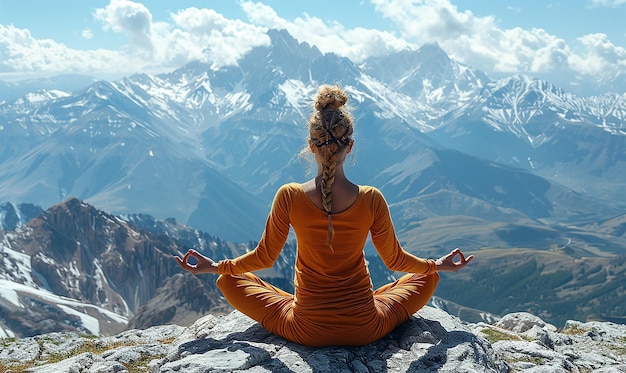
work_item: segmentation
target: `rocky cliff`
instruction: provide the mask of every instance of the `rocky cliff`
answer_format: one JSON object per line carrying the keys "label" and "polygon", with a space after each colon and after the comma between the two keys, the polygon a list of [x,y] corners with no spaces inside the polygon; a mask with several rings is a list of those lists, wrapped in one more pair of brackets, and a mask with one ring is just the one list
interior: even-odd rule
{"label": "rocky cliff", "polygon": [[506,315],[493,325],[482,323],[465,323],[439,309],[427,306],[385,338],[375,343],[361,347],[344,347],[310,348],[286,341],[267,332],[257,323],[236,311],[223,316],[204,315],[189,327],[170,325],[155,326],[145,329],[132,329],[110,337],[92,338],[73,333],[55,333],[15,340],[7,339],[0,341],[0,371],[7,372],[61,373],[66,372],[282,372],[574,372],[626,372],[626,325],[607,323],[570,321],[560,330],[527,312]]}
{"label": "rocky cliff", "polygon": [[[172,257],[191,246],[215,258],[233,257],[244,251],[245,243],[239,246],[181,225],[170,219],[161,222],[147,216],[115,216],[99,210],[75,198],[70,198],[50,208],[11,231],[0,230],[0,337],[25,337],[56,332],[78,332],[97,336],[114,335],[128,328],[146,328],[150,326],[172,323],[189,325],[202,314],[230,312],[214,284],[216,277],[206,276],[201,277],[185,276]],[[6,204],[0,211],[14,211],[6,216],[28,215],[24,208],[10,210],[11,204]],[[10,221],[21,221],[15,218]]]}

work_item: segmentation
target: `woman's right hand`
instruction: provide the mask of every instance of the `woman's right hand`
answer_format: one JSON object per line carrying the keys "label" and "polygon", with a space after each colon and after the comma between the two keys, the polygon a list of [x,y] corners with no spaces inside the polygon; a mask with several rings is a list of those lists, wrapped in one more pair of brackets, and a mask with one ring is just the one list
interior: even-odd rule
{"label": "woman's right hand", "polygon": [[[437,267],[437,271],[444,271],[455,272],[464,267],[475,257],[471,255],[466,258],[460,249],[456,248],[446,255],[434,261]],[[455,262],[455,258],[458,254],[459,258],[459,262]]]}
{"label": "woman's right hand", "polygon": [[[195,250],[189,249],[187,253],[181,258],[179,256],[175,256],[175,258],[181,268],[195,275],[209,273],[218,274],[218,264],[211,259],[201,254]],[[195,259],[195,264],[191,264],[189,261],[190,257]]]}

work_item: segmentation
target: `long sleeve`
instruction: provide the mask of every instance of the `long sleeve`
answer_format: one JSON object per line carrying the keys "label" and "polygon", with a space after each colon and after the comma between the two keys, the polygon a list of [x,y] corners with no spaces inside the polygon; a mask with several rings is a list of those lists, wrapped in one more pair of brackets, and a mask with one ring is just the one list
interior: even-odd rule
{"label": "long sleeve", "polygon": [[232,275],[259,270],[271,267],[278,257],[287,239],[290,227],[289,215],[292,201],[289,190],[288,185],[280,187],[276,194],[269,214],[266,223],[265,229],[260,241],[255,249],[234,259],[221,260],[218,264],[218,272],[221,274],[228,274]]}
{"label": "long sleeve", "polygon": [[419,258],[405,251],[401,246],[397,239],[387,203],[381,192],[375,189],[375,197],[372,201],[373,205],[374,221],[370,230],[372,241],[383,261],[388,268],[394,271],[422,274],[431,274],[436,272],[436,266],[434,260]]}

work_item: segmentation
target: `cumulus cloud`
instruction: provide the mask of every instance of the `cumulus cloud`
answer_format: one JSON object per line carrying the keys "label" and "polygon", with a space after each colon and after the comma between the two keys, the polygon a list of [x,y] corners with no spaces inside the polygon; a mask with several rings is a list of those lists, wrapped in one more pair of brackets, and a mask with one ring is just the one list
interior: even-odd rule
{"label": "cumulus cloud", "polygon": [[519,28],[506,30],[499,27],[492,16],[478,17],[469,10],[460,11],[447,0],[413,0],[410,5],[401,0],[373,0],[377,11],[397,24],[404,39],[419,45],[427,43],[437,43],[449,53],[453,58],[479,68],[489,71],[511,72],[526,71],[538,72],[550,68],[568,53],[566,43],[540,29],[527,30]]}
{"label": "cumulus cloud", "polygon": [[94,71],[111,72],[111,68],[127,61],[126,57],[119,53],[112,51],[101,50],[91,51],[78,51],[49,39],[37,39],[32,36],[29,30],[17,28],[11,25],[7,26],[0,25],[0,71],[7,72],[42,73],[56,73],[69,71],[87,73]]}
{"label": "cumulus cloud", "polygon": [[194,60],[211,63],[215,67],[236,64],[239,58],[253,47],[268,44],[269,39],[264,28],[248,24],[238,20],[230,20],[211,9],[200,9],[192,7],[171,14],[171,22],[154,22],[151,12],[143,5],[129,0],[113,0],[104,8],[96,10],[95,16],[103,25],[104,29],[127,35],[129,39],[128,53],[142,56],[144,67],[152,66],[156,69],[173,68]]}
{"label": "cumulus cloud", "polygon": [[[499,26],[495,18],[491,16],[480,17],[467,10],[461,11],[448,0],[372,0],[377,11],[384,17],[393,21],[401,31],[402,38],[408,42],[418,45],[429,43],[437,43],[456,60],[489,72],[516,73],[546,73],[565,70],[594,74],[605,73],[607,69],[615,70],[626,63],[623,48],[619,48],[612,44],[604,37],[589,35],[579,38],[580,45],[568,45],[565,40],[549,33],[540,28],[526,29],[519,28],[505,29]],[[620,6],[625,0],[594,0],[594,4],[608,6]]]}
{"label": "cumulus cloud", "polygon": [[[328,22],[305,14],[292,20],[283,19],[270,6],[245,0],[241,5],[251,23],[268,28],[285,29],[298,40],[317,46],[323,52],[332,52],[349,58],[358,63],[369,57],[382,55],[408,48],[415,49],[427,43],[438,43],[453,59],[488,72],[505,73],[547,73],[566,70],[595,74],[616,68],[626,61],[615,45],[607,45],[608,40],[601,41],[591,36],[579,38],[580,45],[570,45],[563,39],[540,28],[525,29],[517,27],[510,29],[501,28],[493,16],[478,16],[469,10],[461,11],[448,0],[371,0],[377,12],[394,23],[399,31],[399,37],[387,31],[361,28],[348,29],[338,22]],[[626,0],[612,0],[613,4]],[[609,4],[608,0],[595,0]],[[515,8],[516,13],[522,8]]]}
{"label": "cumulus cloud", "polygon": [[[236,64],[240,57],[256,46],[269,45],[269,39],[266,28],[252,25],[241,21],[228,19],[211,9],[200,9],[192,7],[180,11],[171,15],[176,28],[175,33],[166,39],[168,46],[167,53],[173,51],[180,56],[188,55],[206,62],[212,62],[214,66],[229,65]],[[182,40],[185,45],[179,45]]]}
{"label": "cumulus cloud", "polygon": [[[100,22],[104,31],[117,33],[127,36],[127,44],[118,50],[95,49],[89,50],[76,50],[51,40],[34,38],[27,29],[0,25],[0,70],[6,78],[11,72],[34,75],[61,73],[69,71],[100,75],[117,76],[141,72],[158,72],[171,70],[194,60],[210,63],[215,67],[236,64],[243,54],[256,46],[270,44],[266,28],[235,20],[228,19],[211,9],[188,8],[171,14],[171,18],[166,22],[155,22],[149,9],[142,4],[127,0],[111,0],[108,5],[95,11],[93,15],[96,21]],[[81,34],[84,39],[90,40],[94,37],[91,29],[84,29]]]}
{"label": "cumulus cloud", "polygon": [[589,74],[610,74],[616,70],[623,70],[626,66],[626,49],[615,45],[609,41],[606,34],[598,33],[583,36],[578,39],[584,47],[584,54],[576,55],[571,58],[571,64],[576,71]]}
{"label": "cumulus cloud", "polygon": [[151,52],[153,48],[152,37],[152,13],[142,4],[126,0],[113,0],[104,8],[95,10],[95,18],[102,22],[104,30],[111,30],[118,33],[123,33],[129,36],[130,45],[133,49],[138,48],[143,51]]}

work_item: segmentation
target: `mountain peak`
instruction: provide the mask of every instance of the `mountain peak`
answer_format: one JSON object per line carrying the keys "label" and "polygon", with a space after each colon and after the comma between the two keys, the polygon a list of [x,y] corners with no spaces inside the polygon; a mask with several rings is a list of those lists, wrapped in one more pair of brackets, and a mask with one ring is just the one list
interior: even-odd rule
{"label": "mountain peak", "polygon": [[45,213],[45,215],[72,215],[82,213],[98,213],[98,210],[92,206],[73,196],[57,204],[50,207]]}
{"label": "mountain peak", "polygon": [[424,59],[424,56],[428,56],[432,59],[441,59],[446,61],[450,61],[448,54],[441,48],[439,44],[435,42],[436,43],[427,43],[421,46],[417,51]]}
{"label": "mountain peak", "polygon": [[289,55],[296,55],[300,57],[312,59],[321,56],[322,54],[316,46],[312,46],[306,42],[300,42],[295,38],[285,29],[270,29],[267,33],[271,40],[271,49],[273,53],[283,56],[283,53],[287,53],[285,57]]}
{"label": "mountain peak", "polygon": [[282,44],[287,47],[297,49],[302,46],[306,46],[308,48],[314,49],[319,51],[316,46],[311,47],[307,42],[300,42],[295,38],[285,29],[270,29],[267,33],[270,38],[272,46],[276,47]]}
{"label": "mountain peak", "polygon": [[267,33],[271,40],[273,45],[275,45],[281,42],[294,47],[297,47],[298,43],[296,39],[285,29],[270,29]]}

